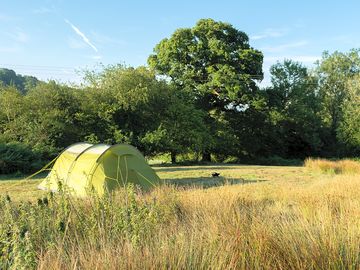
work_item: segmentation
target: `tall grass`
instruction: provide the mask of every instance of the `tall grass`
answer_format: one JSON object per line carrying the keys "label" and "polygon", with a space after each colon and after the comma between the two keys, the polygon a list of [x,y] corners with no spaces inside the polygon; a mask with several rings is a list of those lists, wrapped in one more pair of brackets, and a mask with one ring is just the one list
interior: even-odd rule
{"label": "tall grass", "polygon": [[4,197],[0,204],[0,250],[1,254],[0,265],[1,269],[171,269],[360,269],[360,176],[335,175],[330,179],[325,177],[305,184],[284,183],[277,185],[266,183],[226,186],[216,188],[177,190],[164,186],[146,195],[131,187],[110,197],[100,198],[93,197],[86,200],[73,200],[64,194],[54,197],[50,195],[34,204],[26,203],[15,203]]}
{"label": "tall grass", "polygon": [[305,167],[322,172],[326,173],[345,174],[360,174],[360,162],[348,159],[345,159],[336,161],[332,161],[324,159],[317,159],[309,158],[305,160]]}

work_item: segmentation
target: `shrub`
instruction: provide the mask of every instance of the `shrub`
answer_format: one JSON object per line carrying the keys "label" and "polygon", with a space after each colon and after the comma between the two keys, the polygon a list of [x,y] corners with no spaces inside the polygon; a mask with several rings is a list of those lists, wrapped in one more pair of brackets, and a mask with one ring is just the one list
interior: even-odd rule
{"label": "shrub", "polygon": [[237,163],[241,164],[258,165],[279,166],[301,166],[304,162],[300,159],[287,159],[274,155],[276,156],[262,157],[253,157],[243,156],[239,158],[235,157],[228,157],[225,161],[224,159],[224,163]]}
{"label": "shrub", "polygon": [[41,168],[43,164],[40,154],[37,152],[33,151],[28,147],[20,143],[5,143],[0,145],[0,174],[6,174],[19,172],[26,173],[32,172]]}
{"label": "shrub", "polygon": [[284,166],[298,166],[304,163],[303,162],[303,161],[299,159],[286,159],[275,155],[275,156],[260,158],[258,160],[258,164],[261,165]]}

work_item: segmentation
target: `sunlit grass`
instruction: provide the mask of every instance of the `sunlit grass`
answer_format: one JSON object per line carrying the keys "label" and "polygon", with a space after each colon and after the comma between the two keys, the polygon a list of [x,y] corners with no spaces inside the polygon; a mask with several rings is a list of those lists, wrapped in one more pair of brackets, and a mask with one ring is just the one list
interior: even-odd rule
{"label": "sunlit grass", "polygon": [[336,161],[332,161],[324,159],[314,159],[310,158],[305,160],[305,167],[306,167],[312,170],[328,173],[341,174],[356,174],[360,173],[360,162],[352,160],[346,159]]}
{"label": "sunlit grass", "polygon": [[[17,248],[13,255],[18,265],[27,262],[36,264],[39,269],[245,269],[360,269],[360,174],[320,174],[301,167],[229,166],[196,166],[191,167],[156,167],[158,174],[169,182],[188,182],[177,186],[164,186],[147,194],[119,191],[114,198],[101,200],[95,198],[84,201],[77,201],[58,198],[45,206],[41,203],[23,204],[3,201],[1,207],[0,236],[3,241],[8,235],[1,232],[8,228],[20,228],[19,233],[15,230],[10,238]],[[213,171],[220,172],[222,184],[203,187],[203,182],[208,179]],[[253,181],[246,184],[227,183],[224,179],[242,179]],[[29,233],[21,236],[21,231],[24,227]]]}

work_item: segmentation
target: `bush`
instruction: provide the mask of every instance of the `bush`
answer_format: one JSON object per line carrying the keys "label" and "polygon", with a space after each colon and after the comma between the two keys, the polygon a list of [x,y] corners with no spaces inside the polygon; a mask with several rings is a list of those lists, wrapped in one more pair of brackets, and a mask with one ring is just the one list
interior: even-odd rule
{"label": "bush", "polygon": [[303,164],[303,160],[299,159],[287,159],[274,155],[276,156],[264,157],[253,157],[243,156],[239,158],[235,157],[228,157],[225,161],[224,159],[224,163],[234,163],[252,165],[257,165],[278,166],[302,166]]}
{"label": "bush", "polygon": [[261,165],[265,165],[282,166],[298,166],[303,164],[303,160],[299,159],[287,159],[277,156],[270,156],[272,157],[260,158],[258,160],[258,164]]}
{"label": "bush", "polygon": [[40,153],[33,151],[28,147],[20,143],[4,143],[0,145],[0,174],[6,174],[19,172],[23,173],[27,173],[35,171],[41,168],[44,163],[41,159]]}

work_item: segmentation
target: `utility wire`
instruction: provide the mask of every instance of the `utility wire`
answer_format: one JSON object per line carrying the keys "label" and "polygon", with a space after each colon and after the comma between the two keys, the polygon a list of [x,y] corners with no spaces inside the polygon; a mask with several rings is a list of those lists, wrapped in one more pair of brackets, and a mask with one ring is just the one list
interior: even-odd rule
{"label": "utility wire", "polygon": [[75,67],[63,66],[50,66],[32,65],[28,65],[16,64],[0,63],[0,66],[9,66],[22,68],[37,69],[55,70],[73,70],[77,69]]}

